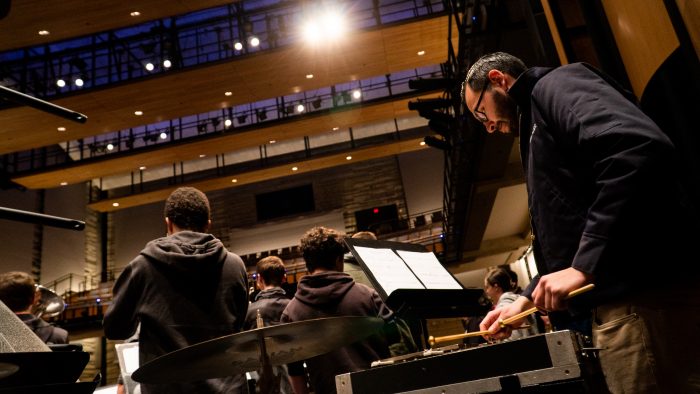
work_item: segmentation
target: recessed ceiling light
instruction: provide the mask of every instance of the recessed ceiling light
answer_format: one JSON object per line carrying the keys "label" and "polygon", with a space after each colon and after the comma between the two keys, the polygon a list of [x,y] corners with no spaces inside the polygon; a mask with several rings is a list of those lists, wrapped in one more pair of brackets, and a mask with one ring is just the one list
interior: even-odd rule
{"label": "recessed ceiling light", "polygon": [[417,52],[418,57],[419,56],[421,56],[425,55],[425,51],[423,50],[421,50]]}
{"label": "recessed ceiling light", "polygon": [[206,157],[206,154],[200,154],[199,157],[202,158]]}
{"label": "recessed ceiling light", "polygon": [[335,126],[337,127],[333,127],[332,130],[335,131],[339,130],[339,127]]}
{"label": "recessed ceiling light", "polygon": [[225,94],[225,96],[232,96],[233,93],[231,91],[227,91],[223,94]]}
{"label": "recessed ceiling light", "polygon": [[272,144],[276,143],[276,140],[270,140],[269,143]]}
{"label": "recessed ceiling light", "polygon": [[421,141],[419,145],[422,146],[424,146],[426,144],[425,141]]}
{"label": "recessed ceiling light", "polygon": [[235,178],[230,181],[233,183],[237,183],[237,178],[236,180]]}
{"label": "recessed ceiling light", "polygon": [[143,115],[143,111],[138,110],[134,112],[134,115],[138,116],[142,116]]}
{"label": "recessed ceiling light", "polygon": [[51,33],[47,30],[40,30],[39,29],[38,34],[42,36],[46,36],[50,34]]}
{"label": "recessed ceiling light", "polygon": [[346,160],[349,160],[347,161],[352,160],[352,156],[346,156]]}
{"label": "recessed ceiling light", "polygon": [[307,74],[306,77],[307,79],[311,79],[315,77],[314,76],[313,74]]}
{"label": "recessed ceiling light", "polygon": [[66,131],[66,128],[62,126],[58,127],[57,126],[57,131],[61,132]]}
{"label": "recessed ceiling light", "polygon": [[60,181],[60,186],[66,186],[68,183],[65,181],[61,182]]}
{"label": "recessed ceiling light", "polygon": [[293,168],[292,166],[292,171],[297,171],[298,169],[298,167],[294,166]]}
{"label": "recessed ceiling light", "polygon": [[118,207],[120,204],[117,202],[113,202],[115,203],[112,203],[113,208],[114,207]]}
{"label": "recessed ceiling light", "polygon": [[142,14],[138,11],[134,11],[129,14],[133,17],[139,16]]}
{"label": "recessed ceiling light", "polygon": [[144,166],[140,166],[139,169],[140,170],[142,171],[146,169],[148,167]]}

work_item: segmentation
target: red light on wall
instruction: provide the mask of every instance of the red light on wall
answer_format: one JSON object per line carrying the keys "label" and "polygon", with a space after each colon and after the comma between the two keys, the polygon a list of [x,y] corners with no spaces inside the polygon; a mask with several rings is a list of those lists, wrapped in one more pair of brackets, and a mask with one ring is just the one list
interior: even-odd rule
{"label": "red light on wall", "polygon": [[379,212],[379,208],[374,208],[373,211],[374,214],[378,214]]}

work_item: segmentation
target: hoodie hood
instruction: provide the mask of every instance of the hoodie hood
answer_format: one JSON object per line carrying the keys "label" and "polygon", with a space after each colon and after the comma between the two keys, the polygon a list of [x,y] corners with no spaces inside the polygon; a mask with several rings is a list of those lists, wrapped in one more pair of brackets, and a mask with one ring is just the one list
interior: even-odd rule
{"label": "hoodie hood", "polygon": [[311,275],[307,275],[301,278],[295,296],[298,300],[308,305],[323,307],[324,306],[337,304],[344,296],[355,284],[351,276],[343,272],[331,271]]}
{"label": "hoodie hood", "polygon": [[159,238],[149,242],[141,253],[150,260],[173,268],[179,270],[189,271],[194,270],[198,271],[202,269],[202,265],[208,265],[222,263],[227,256],[227,252],[220,240],[214,237],[213,235],[189,231],[182,231],[165,237]]}

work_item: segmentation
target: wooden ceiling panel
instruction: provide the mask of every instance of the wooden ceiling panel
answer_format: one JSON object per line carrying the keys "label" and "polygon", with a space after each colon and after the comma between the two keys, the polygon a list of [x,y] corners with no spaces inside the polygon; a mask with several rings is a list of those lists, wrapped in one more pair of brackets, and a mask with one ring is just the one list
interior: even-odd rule
{"label": "wooden ceiling panel", "polygon": [[[0,111],[4,125],[0,132],[0,154],[40,147],[137,126],[204,112],[263,99],[277,97],[299,91],[310,91],[331,85],[408,69],[441,63],[446,60],[447,17],[440,17],[352,35],[352,41],[342,46],[323,48],[309,48],[301,45],[253,55],[223,63],[164,74],[136,82],[93,91],[56,100],[55,104],[86,114],[89,118],[86,124],[73,123],[28,107],[20,107]],[[416,52],[426,47],[431,48],[424,56],[417,56]],[[134,116],[134,110],[143,110],[144,116]],[[57,132],[57,126],[67,127],[67,132]],[[224,91],[233,91],[233,96],[224,96]],[[305,78],[308,73],[314,73],[314,79]],[[404,49],[386,51],[399,46]]]}
{"label": "wooden ceiling panel", "polygon": [[[153,20],[164,18],[231,3],[231,0],[199,0],[195,1],[179,0],[105,1],[101,0],[13,0],[8,16],[0,21],[0,51],[37,45],[64,40],[109,30],[117,29]],[[38,34],[38,30],[48,30],[51,34],[43,37]],[[133,11],[138,11],[142,14],[135,18],[129,14]]]}
{"label": "wooden ceiling panel", "polygon": [[[314,135],[329,131],[334,127],[346,128],[379,122],[384,120],[404,117],[414,114],[407,106],[408,98],[394,101],[337,111],[324,115],[304,117],[297,120],[254,129],[246,132],[233,133],[180,145],[169,146],[153,151],[143,152],[101,161],[76,165],[71,167],[14,178],[13,181],[31,189],[51,188],[58,187],[61,182],[73,184],[111,175],[137,171],[139,166],[155,167],[161,165],[196,159],[202,154],[214,155],[266,144],[272,139],[280,141]],[[436,97],[437,93],[418,97],[422,99]]]}

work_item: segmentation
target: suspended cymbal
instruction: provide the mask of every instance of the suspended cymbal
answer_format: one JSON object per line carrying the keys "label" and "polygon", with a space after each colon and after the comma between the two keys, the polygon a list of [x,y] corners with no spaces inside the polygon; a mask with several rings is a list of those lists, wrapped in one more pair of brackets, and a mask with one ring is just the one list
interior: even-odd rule
{"label": "suspended cymbal", "polygon": [[331,317],[277,325],[252,330],[226,336],[196,344],[164,355],[143,365],[132,374],[132,380],[143,383],[167,383],[184,382],[229,376],[259,369],[262,365],[260,360],[259,341],[263,337],[271,365],[281,365],[317,356],[368,337],[382,327],[384,323],[382,319],[374,317]]}
{"label": "suspended cymbal", "polygon": [[19,370],[18,366],[14,364],[2,362],[0,362],[0,379],[2,379],[9,376],[13,374]]}

